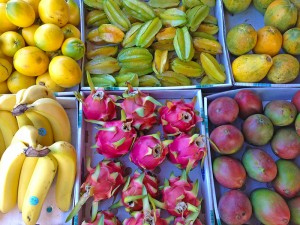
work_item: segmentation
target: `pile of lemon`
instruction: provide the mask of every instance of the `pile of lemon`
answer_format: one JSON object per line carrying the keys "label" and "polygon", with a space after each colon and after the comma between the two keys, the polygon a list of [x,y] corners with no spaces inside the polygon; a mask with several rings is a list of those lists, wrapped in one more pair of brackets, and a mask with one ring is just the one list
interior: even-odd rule
{"label": "pile of lemon", "polygon": [[84,55],[85,51],[85,46],[81,38],[81,33],[78,27],[80,20],[80,10],[78,4],[73,0],[0,0],[0,94],[9,93],[16,93],[18,90],[23,89],[35,84],[39,84],[47,86],[51,91],[58,92],[63,91],[67,88],[74,87],[80,83],[82,76],[82,72],[78,62]]}

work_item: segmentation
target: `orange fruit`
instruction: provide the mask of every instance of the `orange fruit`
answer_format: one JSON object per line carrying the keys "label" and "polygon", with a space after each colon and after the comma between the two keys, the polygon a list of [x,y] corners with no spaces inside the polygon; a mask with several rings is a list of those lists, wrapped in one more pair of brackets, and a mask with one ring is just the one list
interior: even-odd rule
{"label": "orange fruit", "polygon": [[50,24],[44,24],[38,27],[35,32],[34,35],[34,41],[36,46],[45,51],[54,51],[58,50],[61,46],[64,40],[64,36],[62,30],[57,25],[48,23]]}
{"label": "orange fruit", "polygon": [[10,22],[19,27],[27,27],[33,24],[35,20],[35,13],[33,7],[28,3],[22,0],[11,0],[6,3],[6,15]]}
{"label": "orange fruit", "polygon": [[73,0],[67,0],[67,3],[69,7],[69,20],[68,22],[76,26],[79,25],[80,21],[80,11],[79,7],[75,1]]}
{"label": "orange fruit", "polygon": [[27,76],[23,74],[18,72],[19,71],[14,71],[9,77],[7,80],[7,84],[8,88],[11,93],[17,93],[19,90],[28,88],[29,87],[36,84],[35,83],[36,78],[34,77]]}
{"label": "orange fruit", "polygon": [[49,63],[49,59],[45,52],[38,48],[39,47],[31,46],[27,46],[23,48],[22,48],[15,53],[13,60],[13,64],[16,70],[25,75],[30,76],[37,76],[42,74],[46,72],[48,68]]}
{"label": "orange fruit", "polygon": [[41,75],[36,78],[36,83],[37,85],[41,85],[46,87],[53,92],[60,92],[64,91],[65,88],[61,87],[54,82],[51,78],[49,72],[47,72]]}
{"label": "orange fruit", "polygon": [[75,60],[67,56],[55,56],[51,61],[49,65],[49,73],[52,80],[58,85],[62,87],[69,88],[79,84],[81,82],[82,74],[81,68]]}
{"label": "orange fruit", "polygon": [[30,4],[33,8],[34,9],[36,18],[40,17],[39,16],[38,11],[38,6],[40,2],[40,0],[22,0]]}
{"label": "orange fruit", "polygon": [[281,48],[283,40],[283,37],[280,31],[276,28],[272,26],[264,26],[257,31],[257,42],[254,48],[253,49],[254,52],[258,54],[267,54],[271,56],[274,56],[278,54]]}
{"label": "orange fruit", "polygon": [[60,29],[63,31],[64,37],[66,39],[71,37],[80,38],[81,34],[80,30],[75,26],[72,24],[69,23],[67,24]]}
{"label": "orange fruit", "polygon": [[4,32],[0,37],[0,46],[1,50],[4,54],[8,56],[13,57],[16,52],[20,49],[24,47],[25,47],[25,42],[23,36],[18,33],[14,31],[6,31],[8,32]]}
{"label": "orange fruit", "polygon": [[78,60],[82,58],[84,56],[85,52],[85,46],[84,42],[77,38],[72,37],[67,39],[63,42],[61,49],[63,55],[68,56],[74,59],[74,60]]}
{"label": "orange fruit", "polygon": [[34,24],[28,27],[24,28],[23,27],[21,33],[24,39],[27,44],[27,45],[34,46],[35,46],[34,38],[34,34],[37,29],[39,26],[38,24]]}
{"label": "orange fruit", "polygon": [[18,30],[17,29],[18,27],[12,23],[11,23],[7,17],[6,12],[6,3],[0,3],[0,22],[1,20],[0,33],[2,33],[8,31]]}

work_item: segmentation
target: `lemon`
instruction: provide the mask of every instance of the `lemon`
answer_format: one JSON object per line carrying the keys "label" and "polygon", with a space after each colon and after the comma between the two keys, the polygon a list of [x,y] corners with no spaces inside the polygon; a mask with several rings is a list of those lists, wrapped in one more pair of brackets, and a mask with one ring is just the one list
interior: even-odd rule
{"label": "lemon", "polygon": [[64,91],[65,88],[62,87],[56,84],[51,78],[49,73],[47,72],[41,75],[36,78],[36,84],[39,85],[45,86],[50,90],[53,92],[60,92]]}
{"label": "lemon", "polygon": [[3,58],[0,58],[0,82],[2,82],[6,80],[10,75],[12,72],[12,64],[7,60]]}
{"label": "lemon", "polygon": [[73,59],[67,56],[55,56],[51,61],[49,65],[49,73],[52,80],[58,85],[62,87],[69,88],[79,84],[81,80],[82,76],[82,72],[80,67],[77,62]]}
{"label": "lemon", "polygon": [[23,48],[22,48],[15,53],[13,61],[13,64],[16,70],[25,75],[30,76],[37,76],[42,74],[46,72],[48,68],[49,63],[49,59],[45,52],[38,48],[34,46],[27,46]]}
{"label": "lemon", "polygon": [[28,3],[22,0],[9,0],[6,4],[6,15],[10,22],[19,27],[27,27],[33,24],[35,20],[35,13],[33,7]]}
{"label": "lemon", "polygon": [[7,80],[7,85],[10,92],[15,94],[16,93],[20,90],[23,89],[25,89],[33,85],[35,85],[35,82],[36,78],[34,77],[27,76],[18,72],[19,71],[14,71],[9,77]]}
{"label": "lemon", "polygon": [[10,93],[10,92],[7,85],[7,81],[4,81],[0,82],[0,94],[6,94]]}
{"label": "lemon", "polygon": [[24,47],[25,47],[25,41],[23,37],[18,33],[14,31],[6,31],[8,32],[4,32],[0,37],[0,47],[2,52],[6,55],[10,57],[13,57],[16,52],[20,49]]}
{"label": "lemon", "polygon": [[38,27],[35,32],[34,35],[34,41],[36,46],[45,51],[54,51],[58,50],[61,46],[64,40],[64,35],[61,29],[57,25],[48,23],[50,24],[44,24]]}

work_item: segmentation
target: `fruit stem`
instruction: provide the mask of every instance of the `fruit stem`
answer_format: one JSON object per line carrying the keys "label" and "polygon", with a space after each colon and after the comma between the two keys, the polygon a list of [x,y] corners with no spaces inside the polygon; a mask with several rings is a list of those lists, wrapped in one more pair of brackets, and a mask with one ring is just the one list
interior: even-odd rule
{"label": "fruit stem", "polygon": [[46,147],[42,148],[44,149],[39,150],[35,149],[31,146],[28,147],[28,148],[24,150],[25,156],[28,157],[43,157],[47,155],[50,151],[50,149]]}
{"label": "fruit stem", "polygon": [[16,116],[21,115],[27,110],[28,110],[29,107],[27,107],[27,104],[21,104],[17,105],[17,106],[13,108],[12,112],[13,116]]}

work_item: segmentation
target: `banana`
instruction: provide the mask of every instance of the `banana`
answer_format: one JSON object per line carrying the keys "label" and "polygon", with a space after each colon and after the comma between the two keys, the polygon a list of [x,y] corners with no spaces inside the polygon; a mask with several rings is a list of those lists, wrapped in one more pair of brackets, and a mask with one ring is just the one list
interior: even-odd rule
{"label": "banana", "polygon": [[24,114],[19,114],[21,115],[16,116],[17,123],[19,128],[23,127],[21,126],[29,125],[33,125],[30,119]]}
{"label": "banana", "polygon": [[22,211],[22,207],[25,194],[32,175],[36,165],[39,158],[37,157],[26,157],[23,163],[20,175],[18,188],[17,201],[18,208],[20,212]]}
{"label": "banana", "polygon": [[40,114],[34,111],[28,111],[27,109],[23,115],[27,116],[28,118],[32,123],[34,127],[38,129],[38,135],[39,133],[37,140],[38,143],[44,146],[48,146],[54,143],[54,136],[51,125],[48,119]]}
{"label": "banana", "polygon": [[23,104],[30,104],[37,100],[37,99],[44,98],[49,98],[56,99],[52,91],[47,88],[46,86],[38,85],[33,85],[25,89],[19,91],[23,92],[22,93],[21,97],[16,99],[16,105]]}
{"label": "banana", "polygon": [[77,161],[76,150],[73,145],[67,142],[62,141],[58,141],[48,147],[58,163],[58,171],[55,189],[55,196],[56,204],[59,209],[63,211],[68,211],[71,205],[72,193],[76,175],[76,167]]}
{"label": "banana", "polygon": [[49,121],[51,125],[53,133],[54,139],[54,141],[66,141],[70,142],[71,140],[71,127],[69,119],[67,113],[59,102],[53,99],[49,98],[43,98],[36,100],[34,103],[26,105],[26,107],[23,112],[23,114],[26,110],[30,111],[33,111],[47,118]]}
{"label": "banana", "polygon": [[12,111],[16,103],[16,94],[4,94],[0,96],[0,108],[1,112],[2,110],[7,111]]}
{"label": "banana", "polygon": [[46,156],[39,157],[37,163],[33,172],[25,194],[24,199],[22,206],[22,216],[23,222],[27,225],[35,225],[39,218],[43,204],[56,174],[58,166],[57,161],[50,151]]}
{"label": "banana", "polygon": [[21,172],[22,165],[25,159],[24,149],[28,147],[23,143],[21,142],[11,143],[3,154],[0,163],[0,210],[2,213],[6,213],[13,209],[17,202],[17,194],[18,190],[19,176]]}
{"label": "banana", "polygon": [[5,111],[0,111],[0,129],[2,133],[4,140],[5,145],[7,148],[10,144],[13,137],[14,136],[18,129],[18,125],[16,119],[12,114],[11,112]]}
{"label": "banana", "polygon": [[3,153],[6,149],[6,144],[5,146],[4,138],[2,134],[2,132],[0,129],[0,160],[1,158]]}
{"label": "banana", "polygon": [[25,125],[18,129],[18,130],[13,137],[11,141],[11,143],[21,142],[28,146],[35,148],[38,146],[37,140],[38,136],[38,129],[30,125]]}

